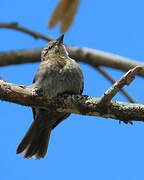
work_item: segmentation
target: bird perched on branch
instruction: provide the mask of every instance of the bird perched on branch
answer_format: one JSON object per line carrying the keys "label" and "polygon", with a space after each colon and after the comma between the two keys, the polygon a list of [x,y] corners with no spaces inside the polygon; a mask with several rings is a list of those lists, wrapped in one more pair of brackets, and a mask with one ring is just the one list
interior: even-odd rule
{"label": "bird perched on branch", "polygon": [[[56,40],[50,41],[48,45],[42,50],[41,55],[41,61],[42,61],[34,78],[33,84],[30,86],[33,88],[39,93],[43,96],[50,99],[57,96],[57,95],[66,93],[69,94],[81,94],[83,90],[83,75],[81,69],[75,60],[74,60],[69,57],[63,42],[64,34]],[[55,128],[60,122],[67,118],[71,114],[60,112],[51,112],[50,110],[46,110],[38,108],[32,108],[34,120],[28,131],[22,140],[17,149],[16,153],[18,154],[24,151],[24,158],[29,158],[33,156],[37,159],[43,158],[46,154],[48,147],[49,140],[51,132],[51,130]]]}

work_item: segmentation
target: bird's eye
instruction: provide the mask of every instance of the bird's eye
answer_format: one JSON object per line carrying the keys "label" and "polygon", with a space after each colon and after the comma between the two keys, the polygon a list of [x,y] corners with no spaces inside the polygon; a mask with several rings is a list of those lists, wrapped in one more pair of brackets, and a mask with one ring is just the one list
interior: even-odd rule
{"label": "bird's eye", "polygon": [[49,46],[48,49],[48,50],[52,49],[53,46]]}

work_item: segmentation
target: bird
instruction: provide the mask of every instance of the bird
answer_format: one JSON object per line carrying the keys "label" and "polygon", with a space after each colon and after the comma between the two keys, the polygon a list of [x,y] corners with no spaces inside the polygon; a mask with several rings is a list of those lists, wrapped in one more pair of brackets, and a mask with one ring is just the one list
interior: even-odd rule
{"label": "bird", "polygon": [[[83,74],[81,68],[75,60],[70,58],[63,42],[64,35],[63,33],[60,37],[55,40],[50,41],[46,46],[41,52],[41,63],[35,75],[33,82],[29,87],[33,88],[38,94],[49,99],[56,97],[63,94],[82,94],[84,86]],[[24,152],[23,158],[29,158],[34,157],[35,159],[39,159],[44,158],[47,152],[51,132],[57,125],[70,116],[70,113],[60,112],[51,112],[48,108],[47,110],[36,107],[32,107],[33,115],[34,120],[24,137],[18,146],[16,153],[17,154]]]}

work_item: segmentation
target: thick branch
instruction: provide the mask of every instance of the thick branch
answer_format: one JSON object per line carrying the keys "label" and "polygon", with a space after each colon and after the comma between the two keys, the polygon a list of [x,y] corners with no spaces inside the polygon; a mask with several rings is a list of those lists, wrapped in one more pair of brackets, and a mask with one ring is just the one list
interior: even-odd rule
{"label": "thick branch", "polygon": [[43,49],[39,48],[41,49],[34,49],[26,50],[10,51],[5,52],[1,53],[0,54],[0,66],[4,66],[13,65],[19,64],[30,63],[39,62],[41,57],[40,56],[41,50]]}
{"label": "thick branch", "polygon": [[[114,68],[119,69],[123,71],[127,71],[137,66],[141,66],[144,67],[144,63],[137,62],[123,57],[107,53],[100,51],[93,50],[86,48],[67,47],[70,57],[81,62],[88,64],[94,67],[100,66],[104,66]],[[40,56],[41,48],[39,49],[34,49],[24,50],[12,51],[0,53],[0,66],[12,65],[17,64],[29,63],[36,62],[40,61]],[[139,75],[144,76],[144,70],[142,70],[139,74]]]}
{"label": "thick branch", "polygon": [[[69,49],[69,53],[70,57],[71,57],[81,62],[83,62],[90,65],[94,67],[100,66],[104,66],[113,68],[121,70],[126,72],[130,69],[135,68],[133,67],[139,66],[144,67],[144,63],[139,62],[120,56],[104,52],[92,49],[87,48],[83,48],[71,47],[67,49]],[[139,74],[139,75],[144,76],[144,70],[142,70]]]}
{"label": "thick branch", "polygon": [[103,105],[102,107],[99,101],[101,99],[97,98],[79,95],[65,95],[57,97],[51,100],[47,99],[43,97],[39,97],[35,91],[36,90],[29,88],[31,87],[20,86],[9,83],[3,80],[0,80],[0,99],[3,100],[23,105],[28,106],[38,107],[46,109],[51,109],[51,111],[67,112],[72,113],[94,116],[98,116],[106,118],[111,118],[120,120],[125,121],[133,120],[138,121],[144,121],[144,105],[130,103],[126,103],[115,101],[110,101],[112,102],[108,105]]}

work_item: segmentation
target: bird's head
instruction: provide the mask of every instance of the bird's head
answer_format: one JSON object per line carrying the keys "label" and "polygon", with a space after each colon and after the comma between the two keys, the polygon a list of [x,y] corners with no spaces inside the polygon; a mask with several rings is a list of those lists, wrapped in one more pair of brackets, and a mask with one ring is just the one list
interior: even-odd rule
{"label": "bird's head", "polygon": [[59,56],[64,57],[68,57],[68,54],[64,45],[63,46],[63,41],[64,35],[62,35],[57,39],[49,42],[47,46],[42,50],[41,55],[41,60],[44,61],[48,60],[52,58],[55,58]]}

